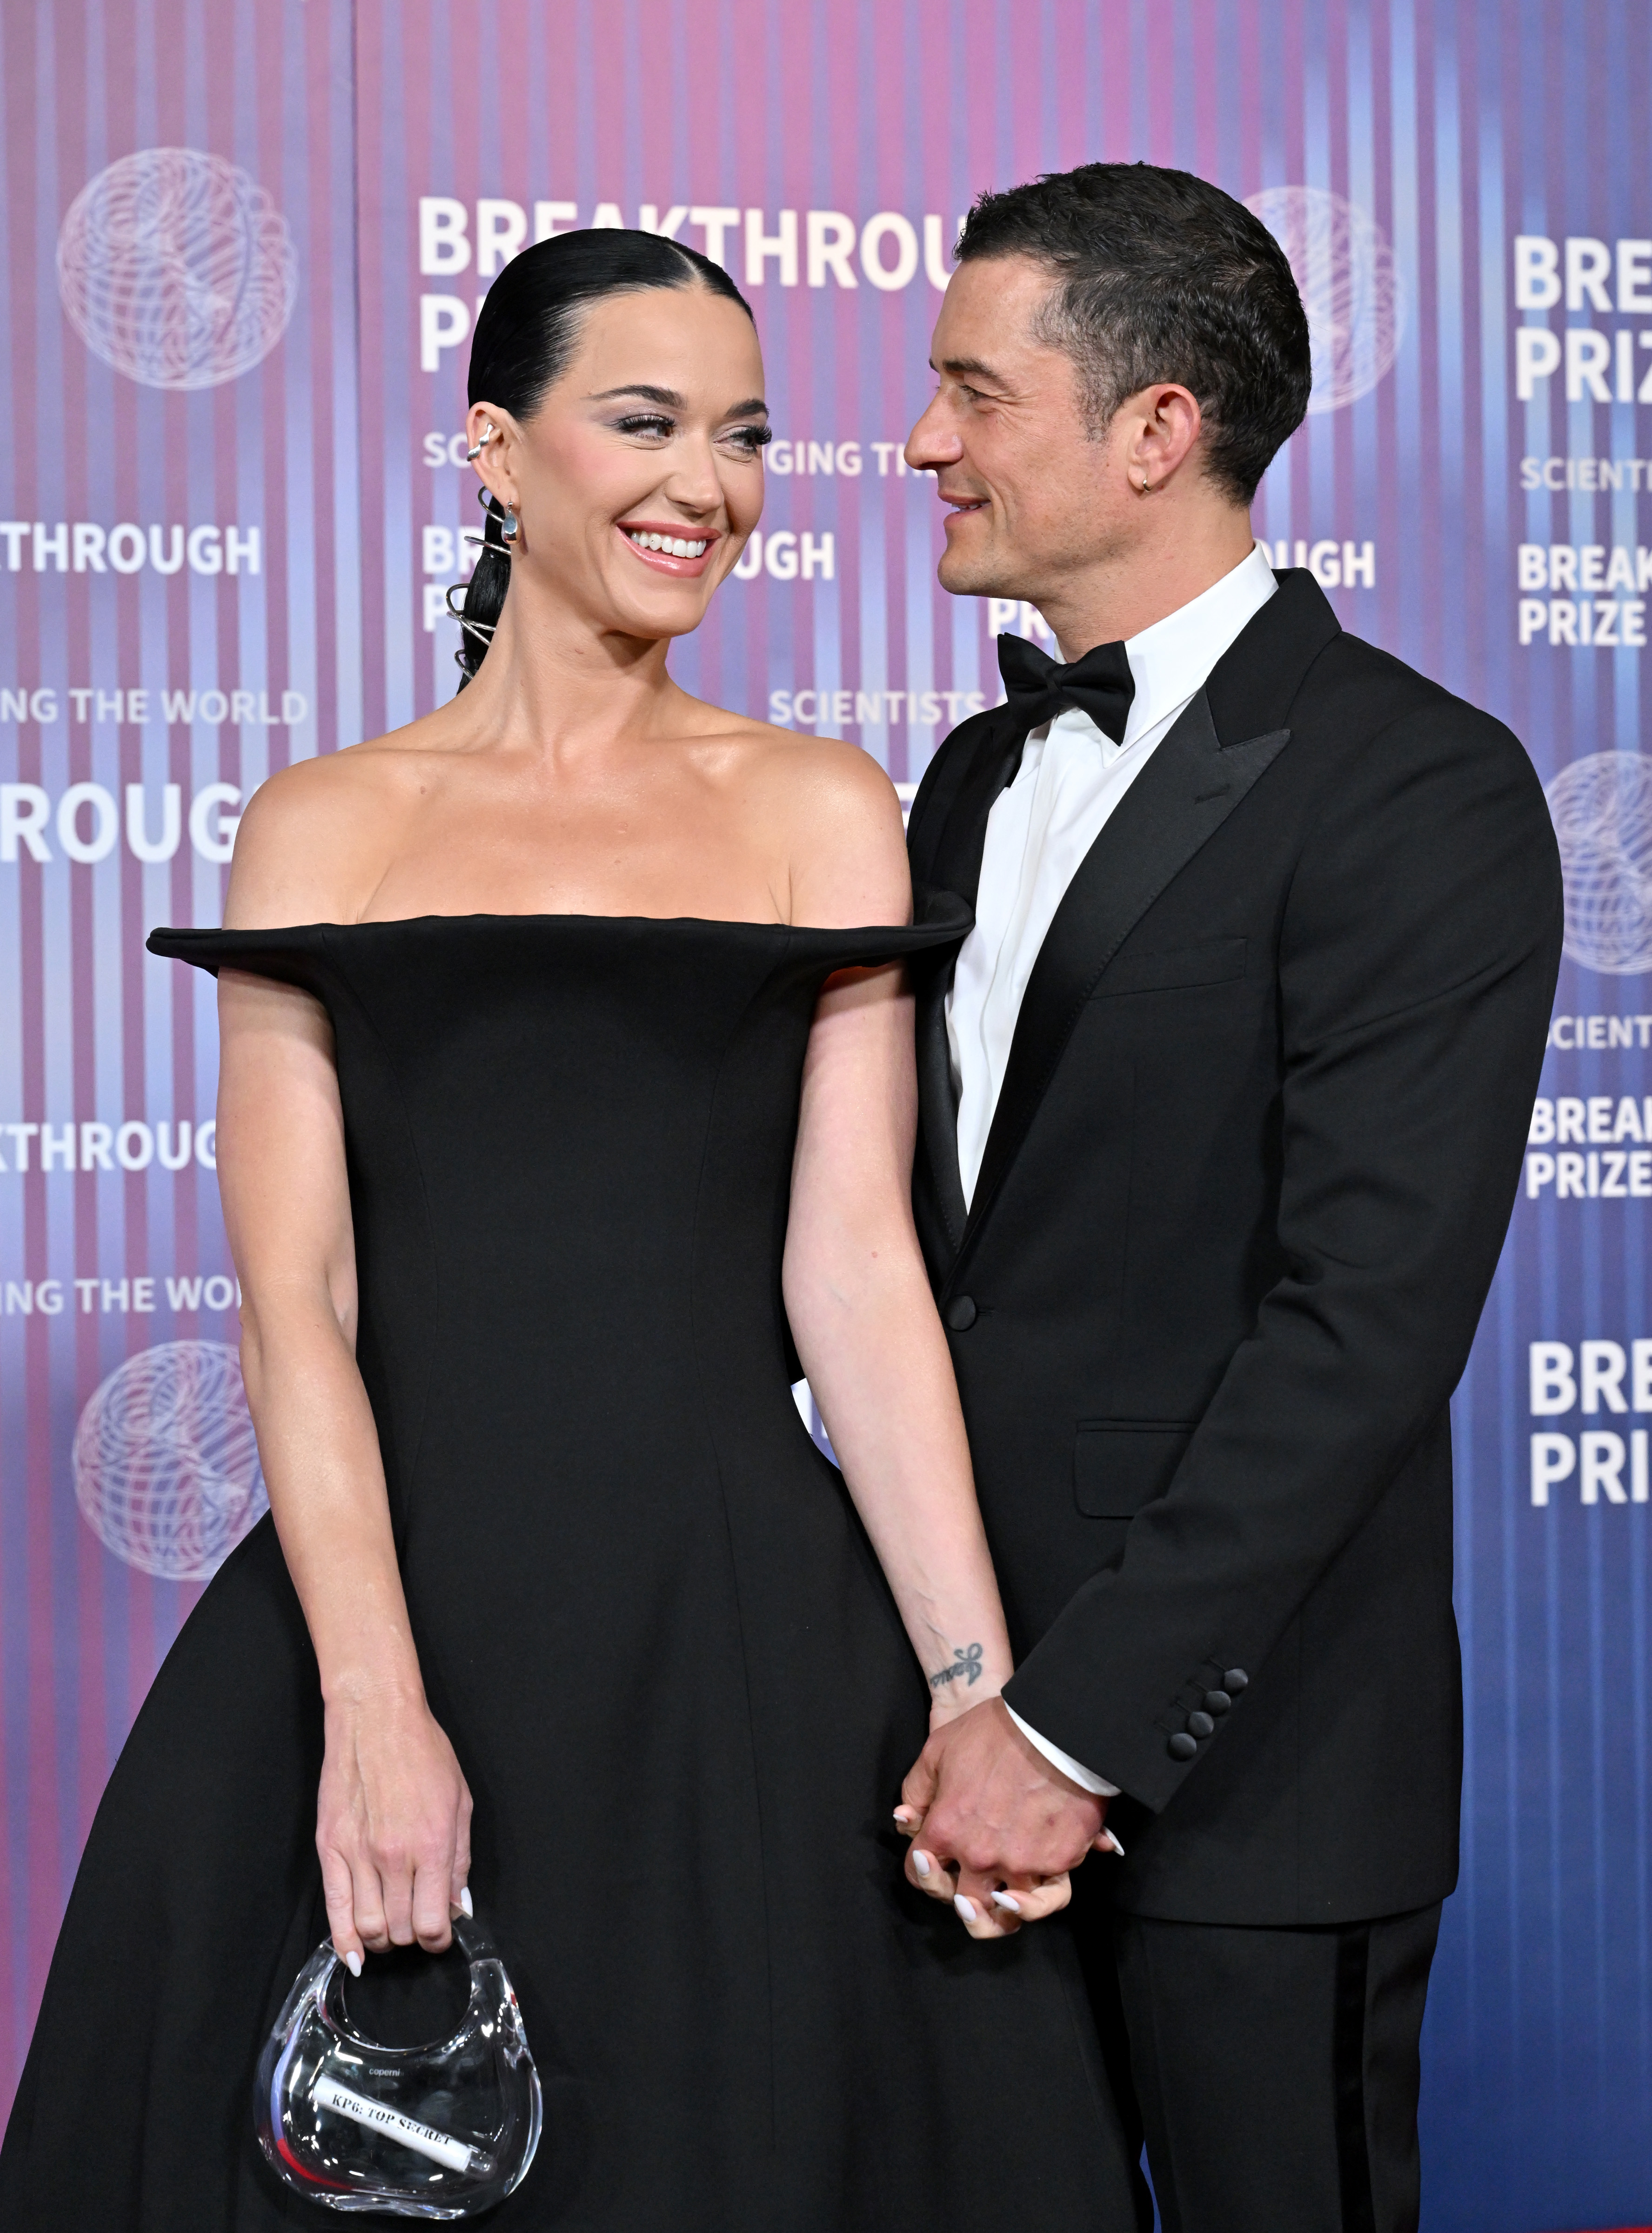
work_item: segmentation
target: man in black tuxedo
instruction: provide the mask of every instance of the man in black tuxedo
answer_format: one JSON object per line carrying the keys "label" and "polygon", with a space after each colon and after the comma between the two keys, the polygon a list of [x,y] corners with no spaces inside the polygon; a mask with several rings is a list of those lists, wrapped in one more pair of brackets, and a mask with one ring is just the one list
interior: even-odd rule
{"label": "man in black tuxedo", "polygon": [[1129,2074],[1167,2233],[1395,2233],[1417,2224],[1418,2036],[1441,1904],[1457,1874],[1461,1679],[1453,1610],[1449,1396],[1464,1366],[1509,1218],[1545,1039],[1562,935],[1558,859],[1541,790],[1520,745],[1502,726],[1343,629],[1310,573],[1273,573],[1251,538],[1249,499],[1309,399],[1310,337],[1287,262],[1257,218],[1202,180],[1147,166],[1094,165],[978,202],[934,334],[938,389],[906,452],[947,502],[945,588],[1029,601],[1054,630],[1062,661],[1001,638],[1007,702],[966,721],[936,754],[910,818],[914,878],[969,900],[977,922],[953,970],[920,990],[918,1220],[952,1346],[1019,1669],[1006,1692],[933,1738],[908,1781],[914,1883],[953,1898],[979,1936],[1048,1908],[1047,1879],[1102,1848],[1076,1881],[1075,1923],[1104,2028],[1124,2020]]}

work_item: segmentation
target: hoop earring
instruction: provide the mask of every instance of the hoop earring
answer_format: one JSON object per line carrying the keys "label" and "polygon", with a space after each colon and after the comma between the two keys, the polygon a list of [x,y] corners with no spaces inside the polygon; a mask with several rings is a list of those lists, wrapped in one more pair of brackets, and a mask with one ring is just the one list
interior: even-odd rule
{"label": "hoop earring", "polygon": [[1139,483],[1135,484],[1136,492],[1141,496],[1144,497],[1153,492],[1153,488],[1145,476]]}
{"label": "hoop earring", "polygon": [[485,429],[479,440],[466,451],[466,462],[473,461],[495,437],[496,432],[491,422],[486,422]]}
{"label": "hoop earring", "polygon": [[513,557],[519,531],[519,522],[514,506],[506,506],[501,524],[501,534],[507,557]]}

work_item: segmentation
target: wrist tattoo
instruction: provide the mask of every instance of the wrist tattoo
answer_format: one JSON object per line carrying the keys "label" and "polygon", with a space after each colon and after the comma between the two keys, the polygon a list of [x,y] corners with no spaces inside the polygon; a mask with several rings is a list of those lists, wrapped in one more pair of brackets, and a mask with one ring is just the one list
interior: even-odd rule
{"label": "wrist tattoo", "polygon": [[938,1691],[962,1677],[967,1687],[972,1687],[983,1672],[984,1644],[975,1641],[967,1647],[956,1647],[953,1663],[930,1675],[928,1678],[932,1689]]}

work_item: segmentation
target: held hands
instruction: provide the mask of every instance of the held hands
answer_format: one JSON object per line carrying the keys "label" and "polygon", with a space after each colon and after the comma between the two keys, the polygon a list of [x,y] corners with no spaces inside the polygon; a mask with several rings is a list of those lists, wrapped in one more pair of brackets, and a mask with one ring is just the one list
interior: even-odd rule
{"label": "held hands", "polygon": [[450,1943],[452,1912],[471,1913],[468,1878],[472,1801],[452,1746],[421,1696],[398,1693],[326,1705],[324,1761],[318,1795],[317,1842],[333,1944],[354,1975],[361,1975],[363,1950],[377,1952],[416,1942],[427,1951],[440,1952]]}
{"label": "held hands", "polygon": [[1070,1898],[1070,1872],[1090,1851],[1122,1852],[1104,1826],[1107,1800],[1086,1792],[1058,1771],[1023,1735],[997,1696],[959,1710],[935,1712],[929,1741],[902,1786],[902,1804],[894,1813],[898,1829],[913,1840],[905,1866],[908,1881],[931,1897],[952,1902],[972,1937],[1002,1937],[1065,1906]]}

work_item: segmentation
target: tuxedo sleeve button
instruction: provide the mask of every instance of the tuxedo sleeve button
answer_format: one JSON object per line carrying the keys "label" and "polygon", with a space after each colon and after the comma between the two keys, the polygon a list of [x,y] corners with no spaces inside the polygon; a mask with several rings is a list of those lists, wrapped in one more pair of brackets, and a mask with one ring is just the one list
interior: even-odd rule
{"label": "tuxedo sleeve button", "polygon": [[1249,1676],[1242,1668],[1231,1668],[1223,1674],[1222,1687],[1230,1696],[1236,1696],[1248,1687]]}
{"label": "tuxedo sleeve button", "polygon": [[1204,1709],[1208,1715],[1223,1715],[1231,1709],[1232,1699],[1226,1690],[1214,1689],[1206,1692],[1204,1699]]}
{"label": "tuxedo sleeve button", "polygon": [[966,1331],[973,1325],[978,1316],[977,1306],[972,1298],[966,1294],[959,1294],[948,1300],[944,1312],[945,1323],[952,1330],[957,1331]]}
{"label": "tuxedo sleeve button", "polygon": [[1214,1731],[1215,1723],[1209,1713],[1196,1709],[1188,1715],[1187,1729],[1194,1738],[1200,1740],[1209,1737]]}
{"label": "tuxedo sleeve button", "polygon": [[1185,1762],[1196,1757],[1198,1748],[1196,1738],[1184,1731],[1174,1734],[1168,1739],[1167,1750],[1171,1757],[1180,1762]]}

